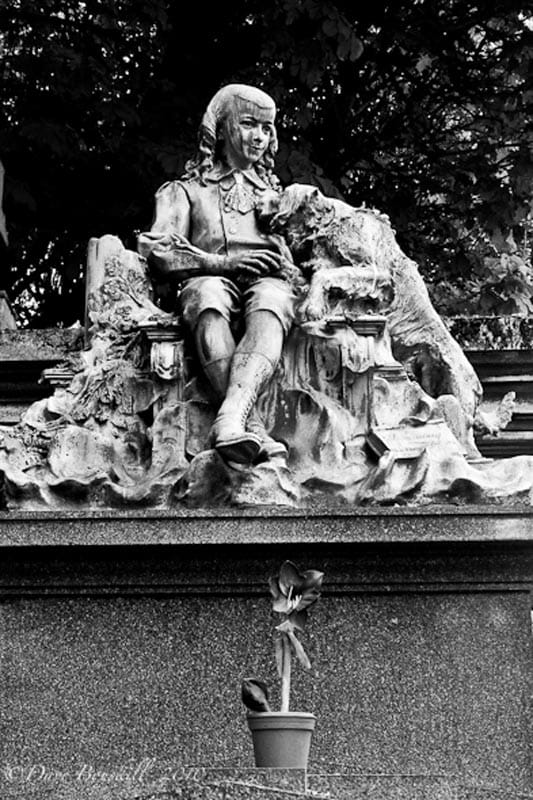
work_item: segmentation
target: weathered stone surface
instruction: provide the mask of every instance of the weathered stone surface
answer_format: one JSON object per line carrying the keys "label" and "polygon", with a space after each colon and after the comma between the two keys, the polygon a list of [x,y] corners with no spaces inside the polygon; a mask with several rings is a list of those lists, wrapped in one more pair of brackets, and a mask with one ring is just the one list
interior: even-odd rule
{"label": "weathered stone surface", "polygon": [[379,456],[388,450],[398,458],[406,458],[417,457],[430,447],[437,446],[450,448],[461,454],[461,448],[456,438],[450,434],[450,430],[443,421],[434,421],[421,426],[401,427],[380,427],[373,430],[369,443]]}
{"label": "weathered stone surface", "polygon": [[285,237],[296,260],[300,251],[307,259],[303,267],[311,272],[310,285],[300,313],[304,319],[320,323],[330,314],[350,319],[369,312],[385,314],[395,354],[430,395],[453,394],[471,425],[481,397],[481,386],[470,364],[431,304],[426,288],[415,264],[400,250],[387,217],[367,208],[354,208],[343,202],[325,197],[314,187],[295,184],[286,188],[278,198],[273,198],[265,211],[272,220],[271,227]]}
{"label": "weathered stone surface", "polygon": [[[473,415],[478,401],[477,379],[430,305],[416,268],[399,250],[387,220],[377,214],[322,197],[311,201],[305,193],[309,187],[288,187],[279,203],[290,202],[283,220],[288,241],[296,254],[297,226],[290,213],[315,214],[333,210],[315,242],[314,270],[307,295],[303,296],[296,325],[285,347],[279,368],[257,403],[272,445],[283,452],[268,463],[268,452],[243,469],[213,461],[210,427],[214,409],[199,376],[187,382],[185,359],[176,318],[159,310],[151,301],[151,289],[143,260],[113,237],[91,242],[88,296],[90,348],[68,361],[74,374],[69,384],[61,373],[54,395],[31,405],[19,425],[1,431],[0,462],[8,504],[24,507],[100,507],[133,504],[161,507],[184,503],[191,507],[211,504],[311,506],[324,493],[351,504],[403,502],[424,503],[431,499],[499,502],[514,495],[518,502],[531,502],[533,495],[533,461],[526,457],[502,463],[468,463],[480,457],[472,436]],[[416,323],[432,332],[434,348],[450,371],[444,394],[434,399],[409,377],[393,356],[384,316],[394,288],[397,294],[388,324],[398,344],[415,336]],[[369,452],[364,438],[376,428],[393,427],[419,437],[434,424],[449,428],[449,441],[459,440],[461,447],[428,445],[417,453],[385,451],[380,461]],[[394,322],[411,296],[415,312],[407,329]],[[348,267],[334,262],[338,255],[356,260]],[[370,281],[367,260],[372,256],[377,273]],[[295,194],[303,208],[288,201]]]}

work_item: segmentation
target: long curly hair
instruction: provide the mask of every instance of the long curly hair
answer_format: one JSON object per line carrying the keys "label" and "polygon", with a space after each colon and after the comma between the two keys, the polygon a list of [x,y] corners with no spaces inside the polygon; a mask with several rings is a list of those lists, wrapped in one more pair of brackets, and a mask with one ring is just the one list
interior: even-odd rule
{"label": "long curly hair", "polygon": [[[206,175],[222,157],[222,150],[223,142],[220,136],[221,129],[227,118],[231,108],[231,101],[236,97],[267,107],[275,107],[274,101],[262,90],[242,84],[229,84],[218,91],[209,103],[199,128],[197,153],[186,164],[182,180],[189,181],[197,181],[202,185],[206,185]],[[269,145],[261,158],[254,166],[258,175],[268,186],[276,191],[281,191],[280,183],[274,172],[274,162],[278,147],[277,131],[273,125]]]}

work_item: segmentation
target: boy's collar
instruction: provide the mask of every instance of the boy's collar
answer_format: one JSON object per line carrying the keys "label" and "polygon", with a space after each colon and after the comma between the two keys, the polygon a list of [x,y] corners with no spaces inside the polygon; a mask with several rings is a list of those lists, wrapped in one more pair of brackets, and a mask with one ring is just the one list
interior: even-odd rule
{"label": "boy's collar", "polygon": [[256,187],[262,189],[268,188],[266,182],[257,175],[255,169],[251,168],[247,170],[238,170],[221,163],[217,163],[213,167],[205,176],[208,181],[220,183],[225,178],[232,176],[235,172],[240,172],[246,180],[253,184]]}

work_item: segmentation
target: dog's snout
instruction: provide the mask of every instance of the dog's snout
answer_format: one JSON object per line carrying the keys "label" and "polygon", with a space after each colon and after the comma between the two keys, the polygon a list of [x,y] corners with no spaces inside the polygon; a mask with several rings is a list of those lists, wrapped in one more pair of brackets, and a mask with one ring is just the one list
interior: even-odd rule
{"label": "dog's snout", "polygon": [[273,190],[268,189],[263,192],[256,202],[256,211],[260,218],[265,219],[273,216],[277,211],[279,203],[279,195]]}

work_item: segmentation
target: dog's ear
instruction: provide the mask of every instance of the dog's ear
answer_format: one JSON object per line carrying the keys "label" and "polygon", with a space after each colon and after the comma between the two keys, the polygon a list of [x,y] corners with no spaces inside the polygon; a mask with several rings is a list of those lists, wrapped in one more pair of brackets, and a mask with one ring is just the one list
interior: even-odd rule
{"label": "dog's ear", "polygon": [[324,196],[318,187],[314,186],[308,196],[308,204],[309,208],[316,212],[317,212],[323,208],[325,198]]}
{"label": "dog's ear", "polygon": [[278,206],[272,220],[273,226],[275,228],[280,229],[286,224],[288,219],[294,214],[300,202],[300,194],[295,184],[285,188],[279,196],[279,201]]}

